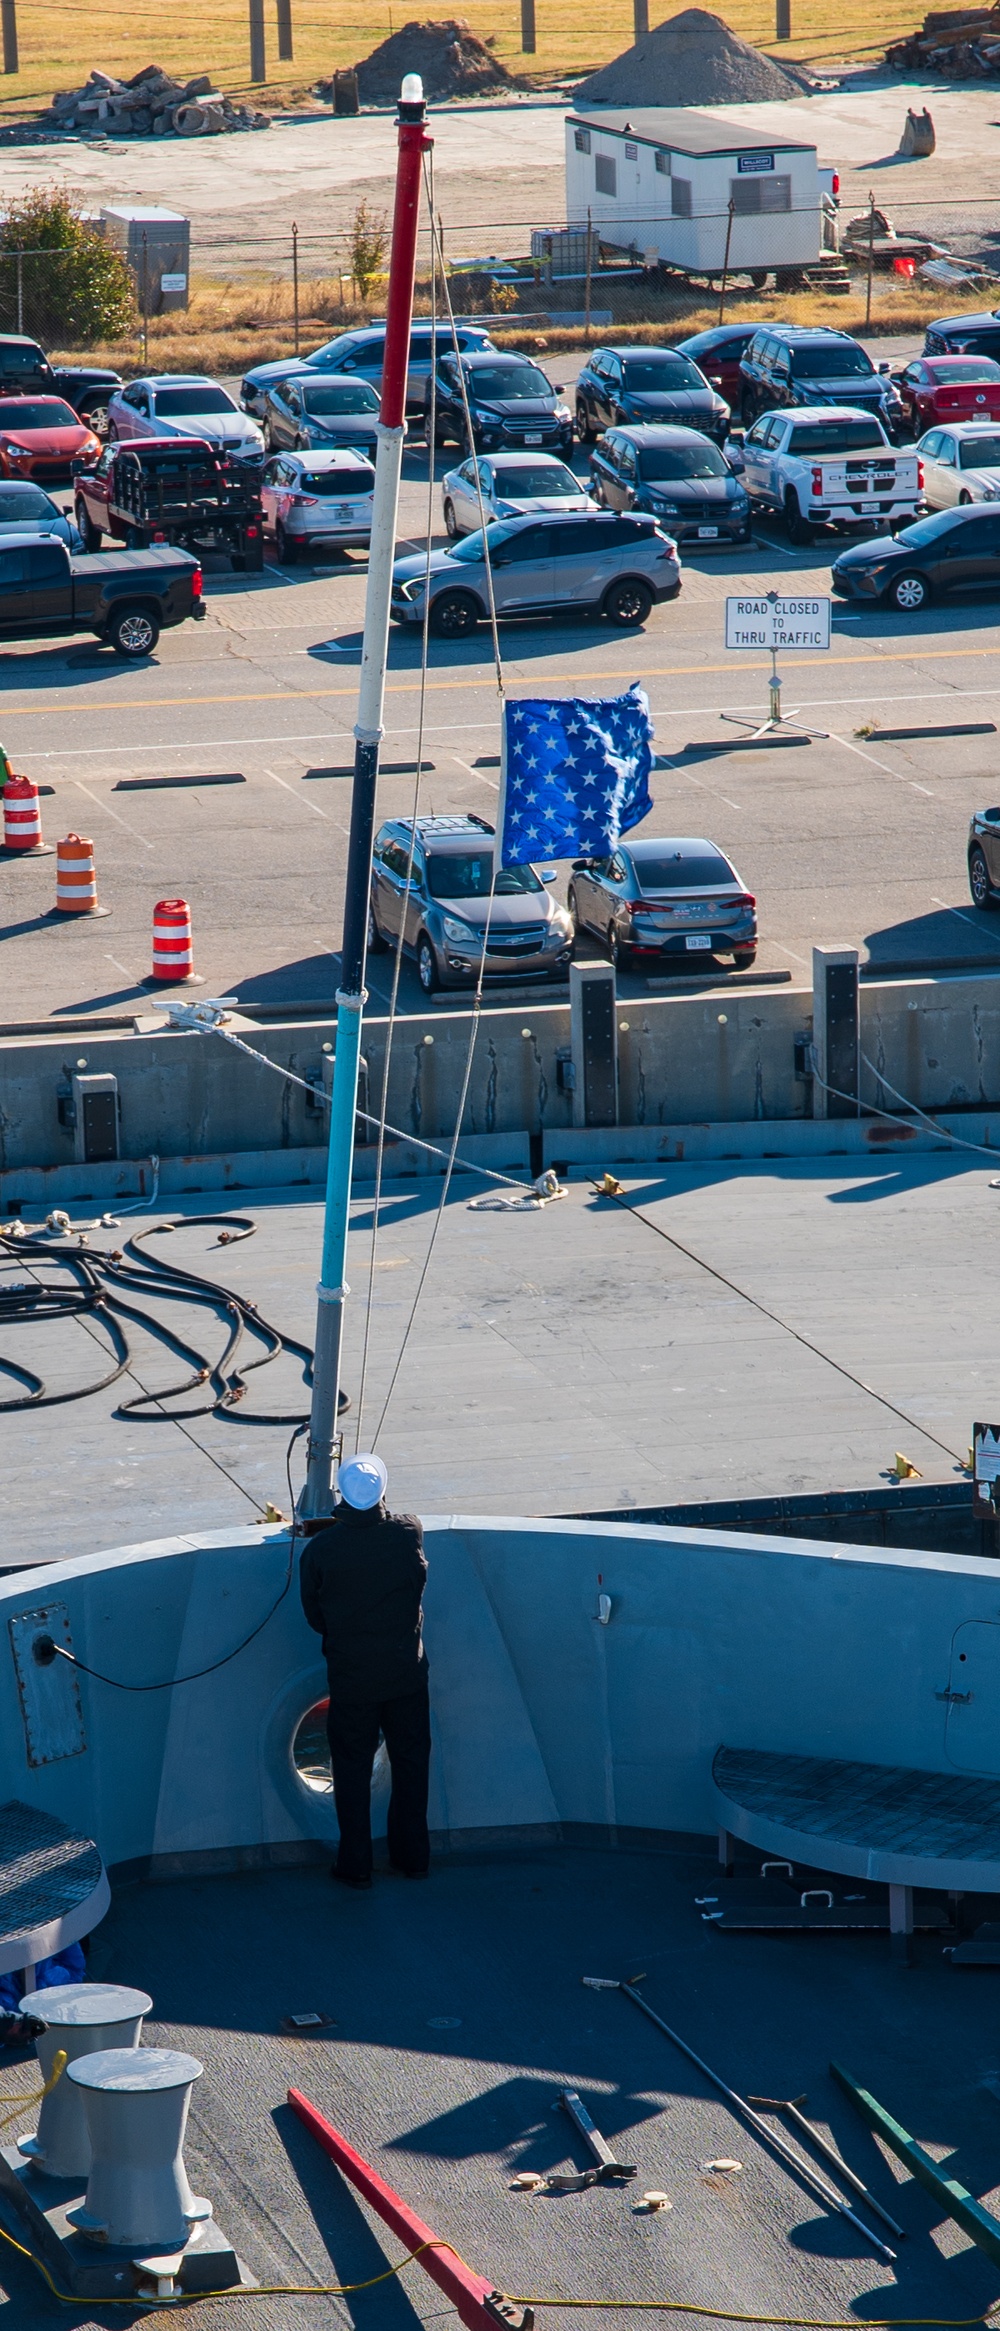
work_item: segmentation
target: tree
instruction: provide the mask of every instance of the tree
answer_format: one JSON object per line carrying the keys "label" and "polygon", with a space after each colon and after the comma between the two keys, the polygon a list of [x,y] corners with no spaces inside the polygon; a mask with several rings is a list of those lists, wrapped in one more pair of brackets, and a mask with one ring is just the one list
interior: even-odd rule
{"label": "tree", "polygon": [[355,210],[351,226],[349,247],[351,273],[359,300],[364,301],[373,281],[381,269],[388,245],[388,221],[386,213],[371,210],[366,199],[362,199]]}
{"label": "tree", "polygon": [[135,326],[136,306],[133,278],[124,257],[83,217],[67,194],[56,188],[38,188],[11,202],[0,223],[0,320],[7,331],[23,328],[46,345],[81,348],[99,340],[120,338]]}

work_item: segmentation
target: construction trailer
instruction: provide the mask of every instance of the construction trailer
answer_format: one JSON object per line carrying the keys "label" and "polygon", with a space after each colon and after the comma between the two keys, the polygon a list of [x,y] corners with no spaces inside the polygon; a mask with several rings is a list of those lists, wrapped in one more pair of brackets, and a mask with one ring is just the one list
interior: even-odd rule
{"label": "construction trailer", "polygon": [[818,167],[816,146],[798,138],[777,136],[764,124],[686,108],[611,109],[597,107],[573,112],[566,118],[566,201],[570,231],[592,229],[595,239],[642,257],[648,266],[665,265],[699,277],[720,276],[727,259],[730,271],[764,277],[771,271],[812,267],[838,249],[834,172]]}

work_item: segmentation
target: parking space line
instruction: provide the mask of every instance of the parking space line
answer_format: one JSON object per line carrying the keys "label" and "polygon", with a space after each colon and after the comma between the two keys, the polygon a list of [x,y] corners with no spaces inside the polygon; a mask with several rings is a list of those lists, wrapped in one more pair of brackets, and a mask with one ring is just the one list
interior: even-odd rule
{"label": "parking space line", "polygon": [[128,833],[150,851],[154,850],[154,845],[107,803],[101,801],[82,780],[77,779],[70,781],[91,800],[94,805],[116,822]]}
{"label": "parking space line", "polygon": [[[984,926],[983,920],[958,909],[931,893],[933,903],[956,918],[961,920],[974,929],[984,938],[994,937],[995,943],[1000,944],[1000,936]],[[955,967],[961,970],[961,962]]]}
{"label": "parking space line", "polygon": [[310,797],[306,795],[300,795],[297,788],[281,777],[271,769],[265,769],[263,773],[288,792],[304,806],[320,816],[326,822],[330,822],[327,817],[327,813]]}
{"label": "parking space line", "polygon": [[499,793],[499,782],[487,776],[481,771],[475,768],[450,748],[446,748],[450,753],[452,759],[474,779],[485,784],[493,790]]}

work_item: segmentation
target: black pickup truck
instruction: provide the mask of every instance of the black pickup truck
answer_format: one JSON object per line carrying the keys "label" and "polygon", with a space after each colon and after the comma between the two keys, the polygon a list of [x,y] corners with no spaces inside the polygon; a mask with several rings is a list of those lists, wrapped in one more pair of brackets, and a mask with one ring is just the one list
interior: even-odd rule
{"label": "black pickup truck", "polygon": [[121,376],[109,368],[52,365],[37,342],[22,335],[0,334],[0,395],[25,396],[38,393],[61,396],[80,417],[103,435],[106,422],[108,399],[115,388],[121,385]]}
{"label": "black pickup truck", "polygon": [[21,537],[15,542],[0,540],[0,641],[45,638],[80,632],[93,633],[129,661],[144,658],[155,649],[161,629],[204,616],[201,569],[197,560],[182,550],[166,547],[104,555],[72,556],[63,543],[50,537]]}

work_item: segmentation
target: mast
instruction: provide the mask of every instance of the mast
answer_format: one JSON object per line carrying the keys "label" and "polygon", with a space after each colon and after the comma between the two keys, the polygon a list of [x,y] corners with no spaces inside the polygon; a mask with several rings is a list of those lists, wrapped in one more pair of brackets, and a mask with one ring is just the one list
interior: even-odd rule
{"label": "mast", "polygon": [[345,898],[341,983],[338,994],[324,1229],[306,1479],[299,1503],[299,1519],[315,1523],[333,1513],[344,1306],[348,1291],[345,1276],[363,1009],[366,998],[364,980],[379,751],[382,736],[392,573],[404,435],[422,159],[429,146],[421,77],[410,73],[403,79],[398,114],[398,153],[374,496],[357,720],[352,807]]}

